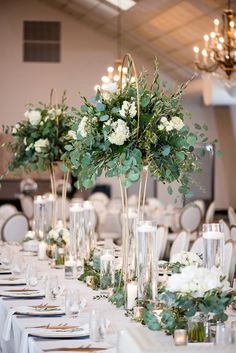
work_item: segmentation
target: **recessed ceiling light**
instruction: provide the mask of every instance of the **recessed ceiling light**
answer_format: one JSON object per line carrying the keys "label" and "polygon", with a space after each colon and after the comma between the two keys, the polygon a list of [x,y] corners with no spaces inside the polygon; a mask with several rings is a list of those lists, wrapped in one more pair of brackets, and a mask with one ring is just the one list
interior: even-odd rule
{"label": "recessed ceiling light", "polygon": [[106,0],[106,2],[108,2],[113,5],[119,8],[124,11],[128,10],[136,4],[137,3],[133,0]]}

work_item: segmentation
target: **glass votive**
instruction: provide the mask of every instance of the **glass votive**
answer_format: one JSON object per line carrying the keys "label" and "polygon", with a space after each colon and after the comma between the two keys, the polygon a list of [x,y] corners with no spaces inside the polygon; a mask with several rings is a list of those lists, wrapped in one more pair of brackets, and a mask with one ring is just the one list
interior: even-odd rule
{"label": "glass votive", "polygon": [[186,345],[187,343],[187,330],[183,329],[176,329],[174,332],[174,342],[176,346]]}
{"label": "glass votive", "polygon": [[144,311],[144,307],[140,306],[135,306],[133,310],[134,314],[133,313],[134,320],[139,321],[141,321],[143,319]]}
{"label": "glass votive", "polygon": [[77,318],[79,314],[81,308],[81,304],[80,295],[78,289],[69,289],[66,291],[65,304],[65,312],[67,317],[70,318]]}
{"label": "glass votive", "polygon": [[68,279],[73,279],[77,278],[77,261],[76,256],[69,254],[68,253],[65,257],[65,262],[64,266],[65,272],[65,278]]}

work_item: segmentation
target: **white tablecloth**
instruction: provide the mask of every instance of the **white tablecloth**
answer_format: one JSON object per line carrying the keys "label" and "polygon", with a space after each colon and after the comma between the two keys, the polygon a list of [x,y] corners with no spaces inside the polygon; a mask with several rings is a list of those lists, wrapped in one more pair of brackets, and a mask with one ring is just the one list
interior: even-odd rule
{"label": "white tablecloth", "polygon": [[[9,341],[4,341],[2,338],[3,327],[9,310],[17,306],[34,305],[42,303],[42,299],[22,299],[0,298],[0,325],[1,345],[2,353],[20,353],[20,349],[23,331],[28,327],[33,327],[41,325],[65,323],[80,325],[85,324],[89,322],[89,314],[92,308],[100,310],[104,318],[107,318],[111,324],[108,332],[105,338],[106,347],[111,347],[104,352],[109,353],[149,353],[153,352],[160,353],[183,352],[206,352],[206,347],[197,346],[176,347],[171,336],[167,336],[162,332],[153,332],[140,324],[134,322],[129,318],[125,316],[123,309],[118,309],[105,299],[99,300],[94,300],[93,296],[97,294],[84,284],[76,280],[68,280],[64,279],[64,271],[60,270],[50,269],[46,261],[37,262],[40,273],[48,273],[57,274],[62,284],[67,288],[76,287],[80,290],[80,296],[87,299],[87,304],[84,310],[77,319],[69,319],[65,316],[59,317],[34,317],[24,316],[20,317],[15,314],[12,319],[12,328]],[[91,343],[98,345],[89,339],[69,339],[63,340],[28,337],[28,349],[21,353],[42,353],[44,349],[64,347],[76,347]],[[207,347],[207,351],[222,352],[227,353],[236,351],[236,345],[226,346],[222,351],[222,347]],[[60,297],[54,304],[60,304],[64,303],[64,297]],[[118,333],[122,331],[118,344],[117,345]],[[7,287],[1,287],[0,290],[9,288]],[[30,259],[35,262],[35,257]],[[236,316],[232,319],[236,321]]]}

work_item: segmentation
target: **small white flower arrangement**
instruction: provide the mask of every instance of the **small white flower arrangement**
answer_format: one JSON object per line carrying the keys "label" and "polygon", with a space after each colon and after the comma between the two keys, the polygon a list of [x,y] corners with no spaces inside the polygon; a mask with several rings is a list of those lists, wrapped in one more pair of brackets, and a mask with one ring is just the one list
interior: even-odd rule
{"label": "small white flower arrangement", "polygon": [[68,244],[70,234],[68,229],[64,228],[57,228],[55,229],[51,229],[48,234],[47,239],[49,244],[52,245],[56,245],[59,247],[63,247]]}
{"label": "small white flower arrangement", "polygon": [[170,260],[170,262],[171,264],[178,263],[183,266],[199,266],[199,267],[203,265],[203,261],[201,257],[198,255],[192,252],[182,251],[182,252],[175,254],[174,254]]}
{"label": "small white flower arrangement", "polygon": [[168,280],[166,284],[166,290],[172,292],[176,292],[184,294],[190,293],[195,298],[203,297],[206,293],[206,292],[214,290],[225,291],[229,290],[230,286],[229,282],[226,279],[226,277],[219,269],[215,268],[209,269],[201,267],[191,266],[187,266],[182,269],[181,273],[177,273],[173,274]]}

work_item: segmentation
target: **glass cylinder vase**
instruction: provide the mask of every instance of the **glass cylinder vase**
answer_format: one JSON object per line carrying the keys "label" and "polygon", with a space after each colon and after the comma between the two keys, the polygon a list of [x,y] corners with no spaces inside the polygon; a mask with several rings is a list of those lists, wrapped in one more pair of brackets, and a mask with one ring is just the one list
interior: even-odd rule
{"label": "glass cylinder vase", "polygon": [[69,214],[70,224],[70,253],[74,255],[75,254],[81,259],[85,259],[87,255],[87,246],[85,233],[84,220],[84,210],[82,205],[78,203],[79,204],[73,204],[70,208]]}
{"label": "glass cylinder vase", "polygon": [[83,203],[84,211],[84,219],[85,231],[87,242],[87,252],[88,258],[94,250],[96,246],[96,240],[97,242],[95,229],[96,227],[97,218],[96,216],[96,212],[92,202],[90,201],[86,201]]}
{"label": "glass cylinder vase", "polygon": [[100,257],[100,287],[102,291],[106,291],[110,288],[114,288],[114,279],[115,271],[114,262],[115,258],[114,257],[113,250],[109,249],[104,249]]}
{"label": "glass cylinder vase", "polygon": [[157,299],[158,275],[158,246],[157,227],[153,222],[149,221],[143,221],[138,223],[137,230],[137,267],[138,289],[138,300],[149,300],[155,302]]}
{"label": "glass cylinder vase", "polygon": [[125,280],[124,282],[133,280],[134,277],[136,277],[136,230],[138,217],[136,209],[128,209],[128,211],[123,213],[121,217],[122,223],[122,246],[123,268],[123,277]]}
{"label": "glass cylinder vase", "polygon": [[46,205],[45,198],[42,196],[39,195],[34,198],[34,224],[35,238],[40,241],[45,241],[46,231]]}
{"label": "glass cylinder vase", "polygon": [[46,196],[45,194],[46,210],[46,228],[47,232],[55,228],[57,220],[56,214],[57,216],[56,207],[56,196],[52,194],[47,194]]}
{"label": "glass cylinder vase", "polygon": [[223,271],[224,261],[224,235],[223,224],[212,223],[210,224],[203,224],[203,256],[204,266],[209,269],[213,267],[215,267],[219,268]]}
{"label": "glass cylinder vase", "polygon": [[192,343],[209,342],[211,338],[209,332],[207,321],[208,321],[208,316],[203,313],[199,312],[197,312],[194,316],[189,318],[188,321],[188,341]]}

